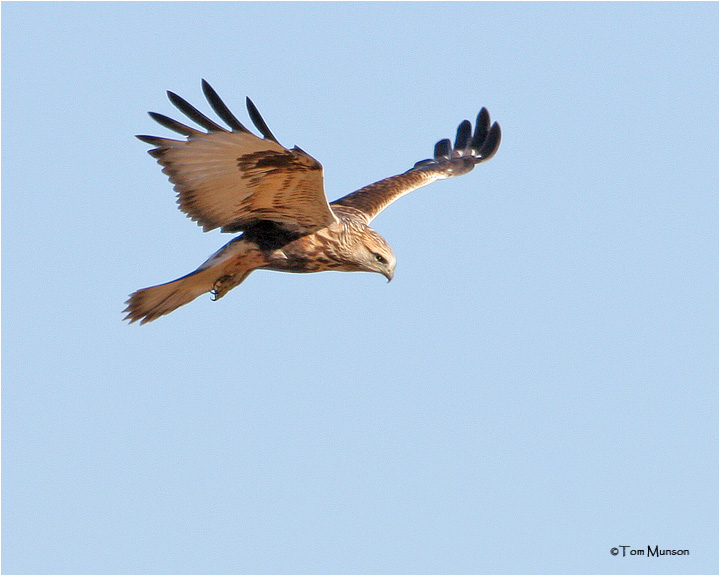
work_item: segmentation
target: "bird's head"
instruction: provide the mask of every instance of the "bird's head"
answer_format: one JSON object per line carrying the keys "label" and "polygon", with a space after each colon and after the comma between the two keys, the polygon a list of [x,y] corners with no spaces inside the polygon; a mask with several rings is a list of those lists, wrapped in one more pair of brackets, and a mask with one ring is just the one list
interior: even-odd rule
{"label": "bird's head", "polygon": [[370,228],[367,228],[366,233],[363,238],[362,244],[359,256],[361,265],[363,270],[383,274],[388,280],[388,282],[392,280],[396,263],[396,259],[392,250],[384,238]]}

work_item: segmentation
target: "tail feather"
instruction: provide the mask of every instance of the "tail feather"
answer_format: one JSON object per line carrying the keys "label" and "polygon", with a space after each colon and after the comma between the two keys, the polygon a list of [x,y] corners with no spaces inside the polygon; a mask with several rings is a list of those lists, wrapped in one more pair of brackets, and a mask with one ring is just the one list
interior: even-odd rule
{"label": "tail feather", "polygon": [[218,272],[211,270],[199,270],[174,281],[151,287],[138,290],[131,294],[126,302],[127,306],[123,312],[128,314],[124,319],[132,323],[139,320],[141,324],[149,322],[169,313],[193,300],[204,293],[212,291]]}

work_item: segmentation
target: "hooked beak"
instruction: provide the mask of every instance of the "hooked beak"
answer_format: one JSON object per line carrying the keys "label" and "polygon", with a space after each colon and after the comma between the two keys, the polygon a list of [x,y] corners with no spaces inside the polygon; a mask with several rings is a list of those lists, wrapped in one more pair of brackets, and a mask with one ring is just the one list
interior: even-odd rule
{"label": "hooked beak", "polygon": [[383,271],[382,273],[387,279],[388,283],[393,280],[394,274],[394,269],[387,271]]}

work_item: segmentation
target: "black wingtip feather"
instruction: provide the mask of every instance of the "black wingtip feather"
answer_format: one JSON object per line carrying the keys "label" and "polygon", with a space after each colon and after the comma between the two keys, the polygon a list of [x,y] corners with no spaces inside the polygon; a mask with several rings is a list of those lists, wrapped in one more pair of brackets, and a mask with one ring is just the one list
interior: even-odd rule
{"label": "black wingtip feather", "polygon": [[164,127],[181,134],[187,136],[202,134],[201,132],[197,130],[161,114],[153,112],[149,112],[150,117]]}
{"label": "black wingtip feather", "polygon": [[273,141],[279,143],[266,124],[253,102],[247,96],[246,101],[248,112],[253,123],[265,138]]}
{"label": "black wingtip feather", "polygon": [[234,131],[249,132],[249,131],[232,113],[209,83],[204,79],[202,79],[202,90],[210,105],[220,118],[230,126]]}
{"label": "black wingtip feather", "polygon": [[227,132],[227,130],[210,119],[181,97],[171,91],[167,91],[167,95],[172,104],[179,110],[189,118],[204,128],[211,132],[216,132],[218,131]]}
{"label": "black wingtip feather", "polygon": [[450,157],[451,143],[449,139],[443,139],[436,143],[434,150],[434,157],[439,160],[446,159]]}
{"label": "black wingtip feather", "polygon": [[440,166],[444,168],[445,174],[456,176],[468,172],[475,165],[491,158],[498,150],[501,139],[501,130],[497,122],[490,126],[490,117],[487,109],[483,107],[478,114],[475,130],[472,130],[472,124],[466,120],[460,123],[453,148],[449,139],[440,140],[435,145],[433,158],[420,161],[414,165],[414,169],[434,169]]}
{"label": "black wingtip feather", "polygon": [[480,148],[487,137],[490,126],[490,117],[487,109],[483,107],[477,117],[475,129],[471,143],[471,147],[476,151]]}
{"label": "black wingtip feather", "polygon": [[147,135],[135,135],[136,138],[144,142],[152,145],[157,146],[161,145],[163,138]]}
{"label": "black wingtip feather", "polygon": [[484,161],[490,159],[498,150],[501,140],[501,130],[499,125],[497,122],[492,125],[486,138],[478,152],[478,156]]}
{"label": "black wingtip feather", "polygon": [[456,150],[464,150],[467,146],[471,133],[472,129],[472,125],[468,120],[464,120],[459,126],[457,132],[454,148]]}

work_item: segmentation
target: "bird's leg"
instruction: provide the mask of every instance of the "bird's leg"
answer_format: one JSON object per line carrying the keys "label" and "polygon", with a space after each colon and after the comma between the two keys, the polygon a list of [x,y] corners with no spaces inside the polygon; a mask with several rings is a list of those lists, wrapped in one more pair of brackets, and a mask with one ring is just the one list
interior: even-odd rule
{"label": "bird's leg", "polygon": [[228,292],[243,282],[252,271],[252,269],[235,274],[227,274],[222,276],[215,281],[210,292],[212,300],[216,301],[223,297]]}
{"label": "bird's leg", "polygon": [[240,283],[232,283],[233,276],[225,275],[219,278],[214,282],[212,290],[210,292],[212,301],[216,301],[226,294],[229,290],[236,286],[236,285]]}

